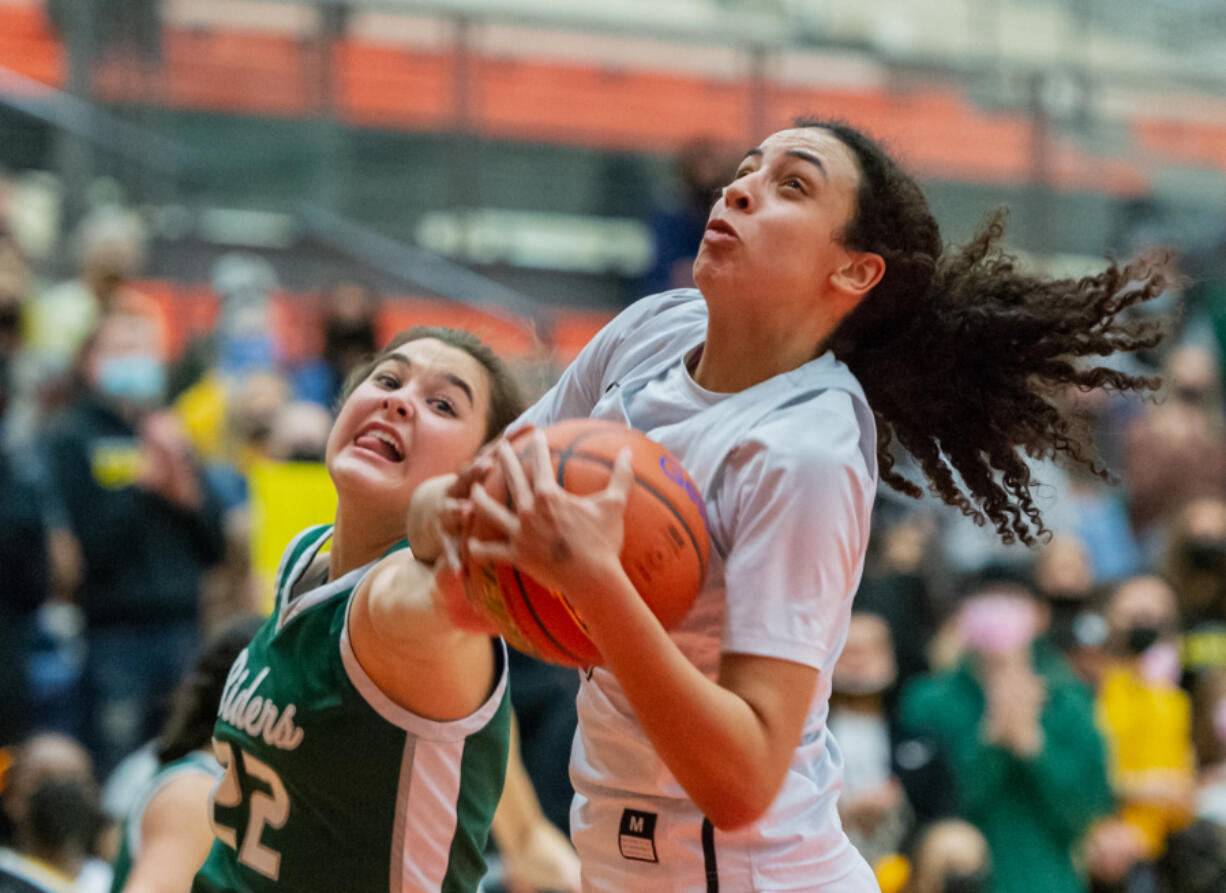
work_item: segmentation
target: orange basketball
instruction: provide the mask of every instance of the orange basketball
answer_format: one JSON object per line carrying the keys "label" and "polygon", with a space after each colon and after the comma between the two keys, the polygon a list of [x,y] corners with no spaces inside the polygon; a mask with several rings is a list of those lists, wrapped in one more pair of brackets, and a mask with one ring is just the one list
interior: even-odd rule
{"label": "orange basketball", "polygon": [[[569,493],[588,494],[606,488],[615,461],[623,447],[631,448],[634,482],[626,504],[622,564],[638,592],[666,629],[677,625],[689,611],[705,577],[710,550],[703,500],[687,472],[669,451],[634,429],[613,422],[579,419],[562,422],[544,429],[557,480]],[[587,635],[582,620],[560,593],[547,589],[508,564],[472,561],[467,569],[465,587],[467,598],[494,619],[510,646],[548,662],[572,666],[594,666],[603,660]],[[482,483],[494,499],[510,505],[500,466]],[[510,440],[513,448],[522,460],[529,441],[526,430]],[[478,518],[472,535],[488,539],[494,533]]]}

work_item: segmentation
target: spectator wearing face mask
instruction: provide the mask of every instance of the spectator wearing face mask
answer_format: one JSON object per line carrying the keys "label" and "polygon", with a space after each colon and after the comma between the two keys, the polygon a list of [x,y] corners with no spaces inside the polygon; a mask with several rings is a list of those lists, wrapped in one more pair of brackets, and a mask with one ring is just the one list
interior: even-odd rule
{"label": "spectator wearing face mask", "polygon": [[1104,613],[1108,629],[1107,650],[1111,660],[1102,677],[1096,701],[1096,715],[1107,745],[1112,783],[1119,802],[1119,816],[1142,837],[1142,859],[1150,862],[1162,854],[1167,836],[1188,824],[1192,814],[1194,778],[1190,699],[1178,686],[1179,662],[1176,642],[1179,627],[1175,595],[1169,584],[1157,577],[1141,576],[1122,582],[1109,596]]}
{"label": "spectator wearing face mask", "polygon": [[222,546],[219,510],[194,461],[188,442],[172,415],[158,410],[163,381],[158,338],[153,322],[142,315],[120,313],[104,316],[79,359],[82,395],[49,426],[44,450],[51,474],[85,558],[80,600],[86,619],[86,740],[104,772],[157,730],[164,697],[172,689],[196,643],[200,579],[206,568],[218,560]]}
{"label": "spectator wearing face mask", "polygon": [[985,838],[974,826],[956,819],[947,819],[930,824],[923,829],[917,839],[911,861],[908,878],[900,893],[989,893],[993,888],[990,856]]}
{"label": "spectator wearing face mask", "polygon": [[1184,688],[1191,690],[1199,674],[1207,669],[1226,668],[1226,500],[1207,497],[1192,501],[1183,507],[1175,519],[1165,560],[1165,576],[1171,581],[1177,596],[1183,632],[1180,651]]}
{"label": "spectator wearing face mask", "polygon": [[1094,571],[1088,552],[1080,538],[1067,535],[1057,535],[1038,552],[1035,563],[1035,588],[1045,600],[1049,614],[1046,638],[1058,650],[1081,680],[1095,688],[1102,673],[1105,658],[1103,648],[1107,627],[1095,603]]}
{"label": "spectator wearing face mask", "polygon": [[27,308],[24,317],[26,339],[41,400],[55,407],[70,398],[71,366],[85,341],[94,331],[102,315],[115,312],[139,313],[154,321],[161,334],[165,332],[166,324],[155,302],[132,286],[144,264],[144,233],[136,216],[116,206],[103,206],[92,211],[81,223],[75,234],[74,250],[78,267],[78,274],[36,295]]}
{"label": "spectator wearing face mask", "polygon": [[1110,812],[1113,804],[1106,776],[1103,743],[1093,721],[1091,692],[1074,677],[1066,662],[1041,636],[1047,622],[1047,609],[1022,579],[992,570],[970,584],[956,620],[965,654],[951,670],[913,681],[903,692],[899,712],[903,728],[930,736],[944,752],[955,782],[957,812],[981,831],[989,844],[994,874],[992,893],[1080,893],[1086,887],[1073,862],[1073,849],[1094,819]]}
{"label": "spectator wearing face mask", "polygon": [[886,701],[898,678],[891,633],[885,619],[875,613],[857,612],[852,615],[844,650],[834,668],[828,725],[839,744],[844,757],[843,787],[839,797],[839,814],[849,838],[870,865],[875,865],[884,857],[897,852],[909,828],[910,814],[902,786],[892,767],[893,737]]}

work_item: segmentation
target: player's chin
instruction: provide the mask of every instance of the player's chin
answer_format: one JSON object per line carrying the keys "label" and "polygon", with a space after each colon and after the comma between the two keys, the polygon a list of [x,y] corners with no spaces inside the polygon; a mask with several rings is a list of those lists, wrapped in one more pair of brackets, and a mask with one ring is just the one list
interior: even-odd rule
{"label": "player's chin", "polygon": [[728,257],[722,256],[717,251],[709,250],[703,245],[699,250],[692,269],[695,284],[704,295],[717,294],[721,288],[731,285],[737,277],[737,270]]}
{"label": "player's chin", "polygon": [[337,457],[330,468],[332,480],[339,495],[359,497],[375,502],[404,502],[406,510],[412,490],[412,483],[408,480],[403,464],[373,460],[367,457],[341,454]]}

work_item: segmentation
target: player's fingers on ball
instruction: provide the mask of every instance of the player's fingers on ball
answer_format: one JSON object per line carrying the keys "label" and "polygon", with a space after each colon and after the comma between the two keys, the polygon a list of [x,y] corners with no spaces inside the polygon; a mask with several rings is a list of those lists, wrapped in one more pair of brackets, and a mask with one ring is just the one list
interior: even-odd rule
{"label": "player's fingers on ball", "polygon": [[529,450],[528,463],[532,469],[533,482],[537,492],[558,489],[554,476],[549,446],[544,431],[537,428],[532,435]]}
{"label": "player's fingers on ball", "polygon": [[485,479],[489,471],[493,467],[493,463],[489,456],[479,456],[462,467],[447,491],[447,495],[458,498],[466,498],[474,483]]}
{"label": "player's fingers on ball", "polygon": [[511,563],[514,556],[512,547],[507,542],[483,540],[474,537],[470,537],[466,540],[468,552],[472,559],[479,561],[486,561]]}
{"label": "player's fingers on ball", "polygon": [[444,534],[455,536],[464,530],[467,516],[471,516],[472,506],[470,500],[451,497],[446,497],[442,500],[437,517],[437,523]]}
{"label": "player's fingers on ball", "polygon": [[634,472],[632,460],[632,451],[628,448],[624,448],[619,451],[606,490],[609,495],[622,501],[626,500],[634,481]]}
{"label": "player's fingers on ball", "polygon": [[512,501],[517,510],[522,511],[530,509],[533,502],[531,487],[523,466],[508,442],[504,440],[498,447],[498,456]]}
{"label": "player's fingers on ball", "polygon": [[460,552],[460,543],[458,538],[444,531],[440,522],[438,526],[438,533],[443,557],[449,569],[457,574],[461,572],[463,568]]}
{"label": "player's fingers on ball", "polygon": [[510,535],[517,531],[519,526],[518,519],[504,506],[500,504],[491,497],[481,484],[476,484],[471,493],[473,507],[476,515],[491,523],[501,532],[505,535]]}

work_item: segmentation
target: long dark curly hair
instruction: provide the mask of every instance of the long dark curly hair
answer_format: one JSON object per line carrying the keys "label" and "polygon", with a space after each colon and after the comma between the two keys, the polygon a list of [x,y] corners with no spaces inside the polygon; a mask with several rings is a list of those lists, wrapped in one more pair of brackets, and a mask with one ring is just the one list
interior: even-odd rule
{"label": "long dark curly hair", "polygon": [[1061,454],[1107,480],[1111,477],[1088,450],[1083,432],[1059,408],[1059,397],[1069,386],[1132,391],[1157,388],[1157,379],[1130,375],[1083,359],[1154,347],[1163,337],[1165,325],[1125,311],[1160,294],[1172,283],[1168,256],[1159,250],[1080,279],[1039,277],[1020,272],[1014,258],[1001,250],[1005,211],[997,210],[964,248],[947,250],[921,189],[872,139],[843,122],[804,118],[795,126],[824,128],[849,148],[858,163],[860,178],[856,209],[842,236],[848,248],[879,254],[885,261],[884,277],[838,327],[828,345],[859,379],[877,420],[880,477],[895,489],[918,499],[922,489],[897,471],[892,445],[900,445],[918,461],[930,491],[980,524],[990,522],[1006,544],[1019,540],[1031,546],[1046,529],[1030,492],[1031,476],[1025,457],[1048,458]]}

